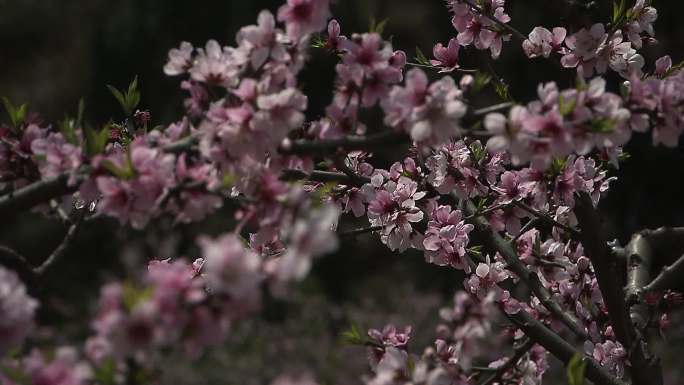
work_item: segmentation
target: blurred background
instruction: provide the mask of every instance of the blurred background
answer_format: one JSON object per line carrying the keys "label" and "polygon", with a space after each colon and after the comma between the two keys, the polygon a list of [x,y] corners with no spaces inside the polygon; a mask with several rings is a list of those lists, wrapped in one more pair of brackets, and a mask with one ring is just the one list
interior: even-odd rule
{"label": "blurred background", "polygon": [[[161,72],[169,50],[184,40],[200,46],[212,38],[231,46],[238,28],[255,22],[258,11],[265,8],[275,12],[281,1],[247,0],[0,0],[0,93],[18,104],[26,102],[48,122],[55,122],[68,113],[74,116],[80,97],[85,99],[86,118],[93,123],[122,118],[120,109],[104,85],[111,84],[121,88],[137,75],[142,89],[142,106],[152,113],[153,124],[167,124],[181,117],[183,96],[177,79],[167,77]],[[312,274],[286,303],[274,303],[259,320],[237,327],[227,345],[213,351],[199,363],[185,364],[178,360],[168,367],[169,384],[265,384],[278,373],[309,368],[325,384],[359,383],[367,364],[363,350],[339,346],[338,335],[354,321],[363,328],[380,327],[387,323],[415,326],[415,348],[429,345],[440,306],[448,305],[455,290],[461,287],[462,277],[452,270],[426,264],[418,253],[392,255],[371,235],[344,240],[339,252],[318,261]],[[47,299],[40,316],[45,325],[55,326],[64,342],[84,336],[83,324],[92,310],[100,283],[136,273],[145,260],[178,256],[197,257],[194,241],[198,233],[218,234],[232,227],[229,207],[204,223],[181,227],[161,218],[143,233],[121,228],[115,222],[101,219],[83,228],[70,251],[40,290]],[[653,148],[646,136],[637,136],[626,150],[632,156],[616,174],[619,178],[601,208],[613,236],[625,243],[633,232],[641,228],[684,224],[684,152],[680,149]],[[435,42],[446,42],[456,35],[443,0],[339,0],[332,9],[345,34],[367,31],[371,20],[389,19],[384,34],[391,36],[395,49],[404,49],[412,59],[416,47],[429,54]],[[567,0],[510,1],[506,8],[516,28],[526,33],[539,24],[546,27],[565,26],[571,31],[609,18],[609,1],[596,1],[589,12]],[[574,71],[560,71],[548,61],[529,61],[523,57],[519,41],[505,43],[502,57],[493,64],[498,74],[508,82],[513,98],[525,102],[534,99],[538,82],[556,81],[563,87],[570,86]],[[36,262],[42,260],[61,240],[65,231],[63,224],[32,214],[14,218],[0,218],[0,244],[11,246]],[[660,15],[656,27],[658,42],[642,50],[649,66],[667,52],[676,64],[684,58],[684,27],[681,22],[682,1],[655,0]],[[301,82],[309,96],[311,117],[319,116],[329,101],[334,72],[331,59],[314,52],[311,65],[302,75]],[[484,61],[481,53],[468,49],[461,54],[464,68],[477,68]],[[485,105],[497,102],[493,92],[477,102]],[[614,88],[620,79],[611,78]]]}

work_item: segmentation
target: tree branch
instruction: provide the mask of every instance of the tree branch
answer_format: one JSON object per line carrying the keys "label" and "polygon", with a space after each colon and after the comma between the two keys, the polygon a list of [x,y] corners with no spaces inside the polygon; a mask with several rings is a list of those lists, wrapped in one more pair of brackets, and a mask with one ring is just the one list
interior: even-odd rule
{"label": "tree branch", "polygon": [[329,153],[338,149],[355,150],[364,150],[382,147],[387,145],[408,142],[409,138],[405,133],[388,130],[383,132],[366,136],[350,136],[338,139],[322,140],[313,141],[309,140],[298,140],[294,141],[288,145],[281,147],[280,151],[287,154]]}
{"label": "tree branch", "polygon": [[0,217],[6,218],[15,214],[21,211],[30,209],[40,203],[49,201],[50,200],[76,190],[77,186],[68,186],[68,175],[61,175],[55,178],[39,181],[26,186],[0,197]]}
{"label": "tree branch", "polygon": [[48,269],[50,269],[64,254],[74,239],[77,234],[86,212],[86,209],[79,209],[76,214],[76,218],[69,228],[63,240],[41,265],[33,269],[38,276],[44,275]]}
{"label": "tree branch", "polygon": [[520,359],[528,352],[529,352],[536,343],[536,342],[531,339],[529,339],[521,345],[515,348],[513,356],[508,359],[503,365],[498,368],[496,368],[496,372],[491,375],[484,381],[479,385],[490,385],[500,380],[507,370],[515,366]]}
{"label": "tree branch", "polygon": [[[574,316],[563,310],[560,306],[553,298],[551,294],[542,284],[538,276],[527,268],[520,260],[511,243],[502,238],[499,234],[492,230],[487,220],[479,216],[472,218],[475,225],[490,246],[498,251],[505,259],[509,269],[519,277],[532,291],[555,318],[559,320],[568,327],[571,331],[584,340],[587,340],[587,332],[580,325]],[[478,210],[471,200],[466,200],[464,210],[467,215],[474,215]]]}
{"label": "tree branch", "polygon": [[502,28],[510,32],[514,35],[519,39],[524,41],[528,38],[519,31],[513,27],[507,24],[500,21],[495,17],[483,11],[479,6],[475,4],[470,0],[463,0],[464,3],[468,4],[471,8],[484,17],[493,22]]}
{"label": "tree branch", "polygon": [[361,228],[350,230],[338,232],[338,237],[354,236],[368,233],[382,230],[385,226],[371,226],[369,227]]}
{"label": "tree branch", "polygon": [[557,227],[567,232],[574,238],[579,238],[579,232],[571,227],[561,223],[551,217],[547,214],[539,211],[520,201],[514,201],[513,203],[514,205],[531,214],[550,225]]}
{"label": "tree branch", "polygon": [[643,349],[631,349],[636,336],[636,331],[631,323],[621,283],[618,279],[616,260],[612,255],[604,231],[602,221],[593,205],[590,196],[583,192],[578,195],[575,204],[575,212],[581,231],[581,239],[586,255],[592,262],[598,284],[608,311],[609,318],[617,339],[627,350],[632,352],[630,358],[632,379],[635,385],[649,385],[662,384],[662,374],[657,363],[647,360]]}
{"label": "tree branch", "polygon": [[344,173],[316,170],[309,173],[299,170],[290,169],[288,170],[284,170],[281,177],[285,180],[306,180],[320,182],[339,182],[343,184],[358,187],[366,183],[370,183],[370,178],[363,176],[358,176],[353,177]]}
{"label": "tree branch", "polygon": [[543,347],[565,364],[566,364],[577,354],[582,355],[585,362],[587,362],[586,375],[591,381],[598,385],[627,385],[627,383],[613,376],[606,371],[594,360],[584,355],[565,340],[548,328],[525,311],[522,310],[515,314],[506,314],[507,317],[531,339]]}
{"label": "tree branch", "polygon": [[648,292],[661,291],[672,288],[676,283],[681,282],[681,278],[684,273],[684,254],[678,260],[669,266],[664,267],[660,274],[644,288],[644,292]]}

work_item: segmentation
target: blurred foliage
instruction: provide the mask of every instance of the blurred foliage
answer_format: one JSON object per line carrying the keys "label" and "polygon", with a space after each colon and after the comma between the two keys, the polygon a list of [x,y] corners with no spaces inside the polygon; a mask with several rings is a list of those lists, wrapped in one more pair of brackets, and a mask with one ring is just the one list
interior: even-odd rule
{"label": "blurred foliage", "polygon": [[[276,10],[280,2],[265,0],[59,0],[0,0],[0,92],[19,106],[28,101],[30,111],[38,112],[50,123],[77,114],[80,98],[85,98],[85,120],[101,123],[123,118],[120,107],[105,84],[124,86],[137,76],[141,93],[140,106],[152,112],[152,125],[170,123],[181,115],[182,96],[177,79],[165,77],[162,72],[168,50],[185,40],[199,46],[212,37],[229,46],[240,26],[253,23],[260,8]],[[414,325],[416,346],[429,345],[440,304],[446,304],[464,279],[452,270],[425,264],[420,254],[393,255],[371,235],[345,240],[339,252],[317,262],[313,273],[288,304],[272,304],[261,320],[236,327],[228,347],[214,350],[198,364],[170,365],[169,383],[262,384],[280,371],[307,367],[316,371],[324,383],[355,383],[365,367],[365,355],[358,348],[338,346],[338,336],[356,322],[363,334],[368,327],[381,327],[388,322]],[[68,254],[42,286],[30,288],[44,298],[41,314],[42,323],[56,327],[58,340],[81,337],[100,284],[116,277],[135,277],[148,259],[198,255],[193,243],[199,233],[218,234],[233,227],[229,206],[203,224],[177,225],[161,218],[143,233],[123,228],[111,220],[97,219],[85,225]],[[631,157],[619,172],[620,177],[602,208],[615,237],[624,241],[638,228],[683,224],[684,153],[679,150],[652,149],[646,136],[639,136],[627,149]],[[434,44],[456,36],[442,0],[339,0],[333,10],[345,34],[381,27],[397,49],[404,49],[409,57],[417,57],[416,46],[429,58]],[[507,7],[518,30],[529,31],[536,25],[577,27],[611,19],[610,2],[591,2],[596,5],[588,11],[565,0],[511,1]],[[536,96],[536,83],[555,80],[565,87],[573,81],[574,71],[561,71],[547,61],[525,60],[518,42],[505,43],[502,58],[492,64],[511,98],[523,102]],[[43,259],[60,241],[66,230],[64,224],[32,214],[0,220],[0,243],[14,247],[36,263]],[[656,26],[659,43],[643,50],[649,64],[667,51],[676,63],[684,59],[684,28],[679,20],[684,4],[680,1],[655,0],[660,16]],[[319,117],[330,100],[334,72],[332,59],[319,52],[313,52],[312,64],[302,75],[301,82],[310,98],[309,117]],[[486,54],[469,49],[462,52],[463,66],[489,72],[482,64],[490,60]],[[492,87],[478,105],[487,105],[499,101]]]}

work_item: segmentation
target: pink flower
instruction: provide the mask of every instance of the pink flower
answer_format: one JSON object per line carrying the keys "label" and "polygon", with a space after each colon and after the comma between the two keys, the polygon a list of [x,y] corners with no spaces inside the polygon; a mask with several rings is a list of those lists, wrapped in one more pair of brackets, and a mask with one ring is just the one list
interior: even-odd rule
{"label": "pink flower", "polygon": [[466,272],[470,272],[470,267],[466,258],[466,252],[465,248],[469,243],[468,234],[473,230],[474,226],[470,224],[466,224],[462,219],[462,213],[458,210],[452,210],[450,206],[438,206],[432,213],[425,235],[423,242],[426,260],[437,265],[450,265],[455,268],[462,269]]}
{"label": "pink flower", "polygon": [[488,294],[493,293],[496,299],[502,295],[503,290],[498,285],[498,283],[503,281],[509,277],[509,275],[504,269],[503,262],[490,262],[490,259],[488,255],[486,263],[479,263],[474,274],[467,278],[464,284],[467,289],[481,299],[485,298]]}
{"label": "pink flower", "polygon": [[27,294],[26,288],[15,273],[0,266],[0,314],[3,314],[0,318],[0,358],[9,351],[14,348],[20,347],[25,338],[31,333],[34,327],[34,315],[39,303]]}
{"label": "pink flower", "polygon": [[213,240],[206,237],[202,237],[198,239],[204,259],[203,269],[209,289],[214,293],[222,293],[230,295],[234,300],[248,302],[258,301],[260,296],[259,286],[263,278],[260,272],[261,262],[258,256],[245,247],[235,235],[227,234]]}
{"label": "pink flower", "polygon": [[446,73],[451,72],[459,68],[458,55],[460,46],[457,39],[453,38],[448,43],[448,47],[444,47],[441,43],[436,44],[433,49],[433,54],[435,58],[429,62],[434,66],[441,68],[440,73]]}
{"label": "pink flower", "polygon": [[391,346],[400,349],[406,350],[411,336],[412,327],[410,325],[405,327],[403,331],[397,331],[397,328],[393,324],[388,324],[383,328],[382,332],[376,329],[371,329],[368,331],[368,335],[374,342],[387,347]]}
{"label": "pink flower", "polygon": [[[593,350],[591,353],[594,359],[608,370],[619,378],[624,377],[624,369],[627,359],[627,352],[620,343],[608,339],[606,342],[593,345]],[[587,348],[591,349],[591,343],[587,341]]]}
{"label": "pink flower", "polygon": [[655,75],[659,77],[664,77],[669,70],[671,69],[672,65],[672,61],[669,55],[666,55],[656,60],[656,64]]}
{"label": "pink flower", "polygon": [[641,34],[645,32],[650,37],[655,35],[653,24],[656,20],[658,16],[657,11],[653,6],[646,6],[645,0],[637,0],[634,6],[627,11],[628,18],[625,23],[624,31],[635,49],[640,49],[642,46],[642,38]]}
{"label": "pink flower", "polygon": [[188,71],[192,79],[199,82],[207,83],[217,85],[229,85],[237,79],[238,68],[233,59],[232,53],[227,47],[223,48],[214,40],[209,40],[204,49],[198,48],[196,57],[192,67]]}
{"label": "pink flower", "polygon": [[285,23],[287,34],[295,42],[305,35],[319,31],[324,28],[330,15],[329,0],[288,0],[286,4],[280,7],[278,11],[278,20]]}
{"label": "pink flower", "polygon": [[326,48],[332,51],[338,51],[342,45],[345,40],[346,42],[346,37],[341,35],[341,28],[339,22],[333,18],[328,24],[327,30],[328,34],[326,42]]}
{"label": "pink flower", "polygon": [[329,253],[337,249],[338,242],[335,231],[339,214],[338,207],[331,205],[327,205],[321,208],[311,211],[308,216],[297,220],[293,225],[285,253],[277,261],[277,267],[276,274],[277,278],[283,281],[300,280],[304,278],[311,268],[312,259]]}
{"label": "pink flower", "polygon": [[180,47],[171,49],[168,54],[168,61],[164,68],[164,73],[169,76],[174,76],[184,74],[192,65],[192,55],[194,48],[189,42],[181,42]]}
{"label": "pink flower", "polygon": [[553,52],[561,50],[561,46],[566,36],[566,31],[564,28],[560,27],[553,28],[553,33],[544,27],[535,27],[529,35],[529,38],[523,42],[523,48],[526,55],[530,58],[543,57],[548,58],[551,54]]}
{"label": "pink flower", "polygon": [[82,150],[79,144],[68,142],[61,133],[50,133],[46,138],[37,138],[31,142],[31,151],[39,158],[38,163],[41,174],[44,178],[54,178],[61,174],[65,173],[70,175],[69,183],[72,185],[76,183],[76,175],[82,163]]}
{"label": "pink flower", "polygon": [[419,146],[434,146],[445,143],[450,139],[461,134],[460,119],[465,115],[467,108],[462,99],[462,93],[451,77],[445,77],[435,82],[426,89],[427,77],[421,69],[413,69],[407,73],[406,87],[396,87],[390,92],[389,97],[383,101],[382,106],[386,113],[385,124],[402,127]]}
{"label": "pink flower", "polygon": [[30,384],[51,385],[85,385],[91,382],[93,375],[91,367],[85,362],[79,359],[76,350],[70,347],[60,347],[55,353],[54,358],[48,360],[39,350],[33,350],[30,355],[23,360],[23,369],[30,379]]}

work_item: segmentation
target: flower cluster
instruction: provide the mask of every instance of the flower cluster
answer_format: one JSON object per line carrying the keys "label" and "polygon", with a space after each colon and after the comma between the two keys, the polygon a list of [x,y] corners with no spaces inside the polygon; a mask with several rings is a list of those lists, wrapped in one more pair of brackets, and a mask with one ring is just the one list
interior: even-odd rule
{"label": "flower cluster", "polygon": [[553,159],[561,159],[573,153],[585,155],[595,147],[614,152],[620,146],[626,143],[631,137],[630,120],[630,110],[625,107],[620,96],[606,91],[606,81],[601,78],[595,78],[589,83],[578,88],[559,90],[555,82],[538,86],[539,99],[524,106],[516,106],[511,109],[508,118],[499,113],[493,113],[486,116],[484,123],[485,127],[492,135],[487,144],[490,150],[496,152],[509,150],[513,163],[517,165],[531,163],[532,167],[539,170],[546,170],[551,164]]}
{"label": "flower cluster", "polygon": [[34,323],[33,319],[35,311],[38,306],[38,302],[27,294],[26,288],[15,273],[0,266],[0,313],[3,315],[0,318],[0,357],[12,349],[20,346],[26,337],[30,334],[33,329]]}
{"label": "flower cluster", "polygon": [[480,50],[490,50],[492,58],[496,59],[500,56],[502,48],[503,42],[510,40],[510,33],[500,25],[509,23],[511,20],[510,16],[504,10],[505,0],[487,0],[478,2],[479,6],[474,6],[470,0],[449,0],[447,3],[450,10],[454,15],[452,19],[452,23],[454,27],[458,32],[457,39],[461,46],[467,46],[471,45]]}
{"label": "flower cluster", "polygon": [[405,131],[418,146],[425,147],[435,146],[446,143],[450,139],[461,135],[464,131],[460,123],[461,118],[466,114],[467,108],[463,100],[462,92],[451,77],[445,77],[429,85],[427,75],[420,69],[412,69],[407,73],[405,87],[395,86],[381,105],[385,113],[385,124],[391,127]]}
{"label": "flower cluster", "polygon": [[449,206],[439,206],[434,209],[430,216],[423,244],[427,261],[439,265],[448,265],[458,269],[464,270],[466,273],[470,272],[470,267],[465,257],[466,252],[465,248],[469,243],[468,234],[475,227],[471,224],[466,224],[462,219],[462,213],[458,210],[454,210]]}
{"label": "flower cluster", "polygon": [[383,40],[380,34],[376,33],[353,34],[350,38],[340,34],[340,26],[336,20],[332,20],[329,24],[326,45],[330,50],[340,56],[341,60],[336,67],[336,84],[331,104],[326,109],[327,117],[311,126],[310,132],[320,139],[340,137],[345,134],[361,134],[365,128],[358,120],[359,108],[369,108],[376,105],[378,101],[386,99],[393,85],[399,83],[404,79],[402,70],[406,63],[406,54],[402,51],[393,51],[391,43]]}
{"label": "flower cluster", "polygon": [[660,78],[652,77],[641,79],[636,76],[631,77],[628,83],[628,94],[627,103],[631,110],[635,111],[630,120],[630,125],[634,131],[644,132],[651,128],[654,144],[662,144],[669,147],[676,147],[684,128],[684,103],[682,91],[684,90],[684,72],[671,69],[671,58],[663,57],[657,61],[656,71]]}

